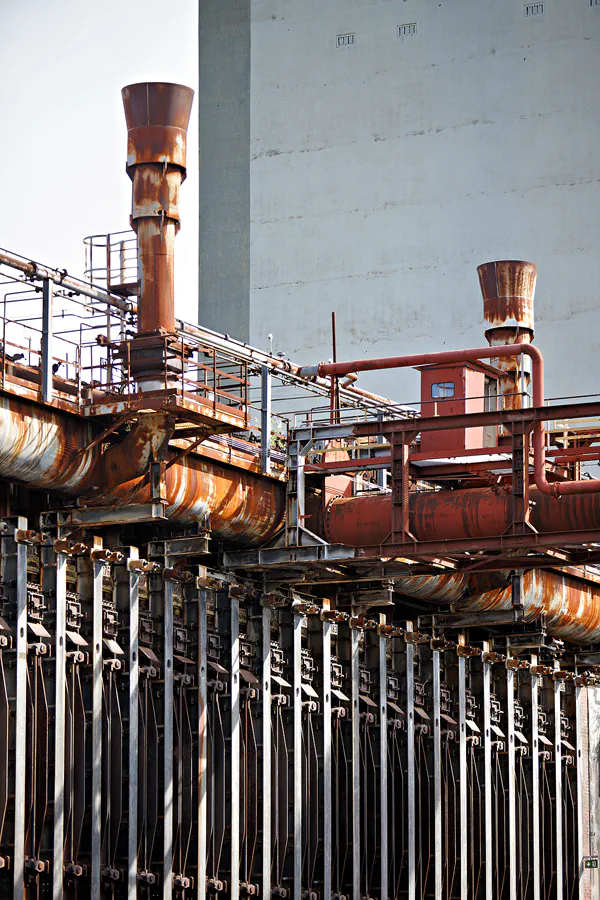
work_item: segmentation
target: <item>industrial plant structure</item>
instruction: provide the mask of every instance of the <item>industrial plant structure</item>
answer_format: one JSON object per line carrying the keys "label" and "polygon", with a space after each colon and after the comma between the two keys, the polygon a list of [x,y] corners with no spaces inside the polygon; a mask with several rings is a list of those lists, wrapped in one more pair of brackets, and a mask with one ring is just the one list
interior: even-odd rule
{"label": "industrial plant structure", "polygon": [[[127,171],[133,182],[131,233],[88,238],[88,281],[0,250],[3,297],[0,352],[0,896],[20,900],[135,900],[260,897],[287,900],[589,900],[598,896],[600,719],[596,685],[600,652],[600,480],[581,478],[581,464],[600,457],[600,401],[595,397],[546,401],[543,353],[534,343],[535,264],[504,260],[479,266],[487,344],[474,349],[299,365],[174,317],[173,256],[192,90],[179,85],[144,82],[122,90],[128,129]],[[359,386],[362,371],[410,367],[421,371],[421,404],[409,406],[368,392]]]}

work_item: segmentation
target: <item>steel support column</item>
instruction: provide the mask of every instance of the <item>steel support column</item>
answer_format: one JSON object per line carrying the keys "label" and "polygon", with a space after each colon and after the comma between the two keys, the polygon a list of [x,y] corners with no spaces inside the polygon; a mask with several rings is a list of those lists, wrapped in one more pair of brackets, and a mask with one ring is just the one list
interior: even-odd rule
{"label": "steel support column", "polygon": [[63,894],[64,868],[64,818],[65,798],[64,794],[65,756],[66,679],[66,603],[67,599],[66,568],[67,556],[59,551],[55,554],[56,564],[56,571],[54,591],[56,612],[54,641],[55,659],[55,697],[54,720],[54,789],[52,896],[53,900],[62,900]]}
{"label": "steel support column", "polygon": [[101,805],[102,785],[103,673],[103,622],[102,585],[104,562],[94,558],[94,552],[102,550],[102,540],[96,537],[92,554],[92,734],[92,799],[91,822],[91,900],[100,900],[101,882],[101,843],[102,811]]}
{"label": "steel support column", "polygon": [[128,689],[129,700],[128,709],[128,845],[127,900],[136,900],[137,896],[138,870],[137,849],[138,815],[138,767],[139,745],[138,720],[139,710],[139,572],[135,569],[139,554],[137,548],[129,547],[127,555],[129,606]]}

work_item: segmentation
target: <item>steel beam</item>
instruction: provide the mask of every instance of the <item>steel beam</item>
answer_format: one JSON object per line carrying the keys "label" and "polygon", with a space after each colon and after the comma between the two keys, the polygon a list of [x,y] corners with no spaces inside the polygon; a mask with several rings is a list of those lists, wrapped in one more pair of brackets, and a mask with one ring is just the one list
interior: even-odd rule
{"label": "steel beam", "polygon": [[199,638],[198,659],[198,806],[197,816],[198,820],[197,845],[198,868],[197,873],[196,896],[197,900],[205,900],[207,893],[206,889],[207,835],[208,824],[207,813],[208,804],[207,799],[208,778],[207,763],[208,718],[207,708],[208,694],[207,683],[208,677],[207,636],[207,590],[200,590],[199,596],[198,627]]}
{"label": "steel beam", "polygon": [[262,887],[262,897],[271,898],[272,814],[272,738],[271,731],[272,725],[271,654],[271,609],[267,606],[262,606],[262,669],[261,673],[262,685]]}
{"label": "steel beam", "polygon": [[27,519],[20,517],[16,520],[15,538],[10,549],[15,553],[16,559],[16,652],[15,740],[15,784],[13,870],[13,900],[25,900],[25,802],[26,767],[27,691],[28,672],[27,667],[27,545],[18,539],[17,531],[25,532],[27,528]]}
{"label": "steel beam", "polygon": [[[416,793],[415,774],[415,736],[414,671],[414,645],[407,641],[406,648],[406,679],[407,737],[407,763],[408,813],[407,819],[408,833],[408,900],[416,900],[416,806],[415,797]],[[413,632],[413,622],[406,622],[406,632]]]}
{"label": "steel beam", "polygon": [[460,833],[460,892],[461,900],[468,900],[468,822],[467,818],[468,806],[467,759],[466,689],[466,658],[459,654],[458,661],[458,688],[459,710],[459,777]]}
{"label": "steel beam", "polygon": [[64,553],[59,552],[55,554],[56,564],[56,572],[54,589],[56,614],[54,631],[55,669],[54,747],[53,836],[52,900],[62,900],[63,894],[64,870],[64,820],[65,798],[64,794],[65,756],[66,686],[66,568],[67,558]]}
{"label": "steel beam", "polygon": [[[101,892],[101,879],[102,775],[103,689],[103,622],[102,583],[104,566],[103,562],[92,559],[92,743],[92,779],[91,842],[91,900],[100,900]],[[94,539],[94,550],[102,550],[102,539]]]}
{"label": "steel beam", "polygon": [[379,691],[380,717],[379,728],[380,758],[379,762],[380,770],[380,893],[381,900],[388,900],[388,744],[387,689],[387,639],[381,634],[378,638],[379,650]]}
{"label": "steel beam", "polygon": [[441,733],[441,693],[440,650],[432,650],[433,706],[433,741],[434,763],[434,874],[435,896],[442,897],[443,885],[442,798],[442,756]]}
{"label": "steel beam", "polygon": [[[172,900],[173,888],[173,824],[174,788],[173,772],[174,722],[174,709],[173,630],[173,581],[165,578],[164,585],[163,647],[163,679],[164,701],[163,724],[163,785],[164,797],[163,820],[163,883],[162,888],[163,900]],[[169,557],[165,556],[165,566],[170,568],[172,564]]]}
{"label": "steel beam", "polygon": [[231,732],[230,755],[230,898],[238,898],[240,890],[240,735],[240,663],[239,618],[239,600],[230,593],[230,616],[229,625],[231,642],[230,647],[230,717]]}
{"label": "steel beam", "polygon": [[516,817],[516,771],[515,722],[514,718],[515,710],[515,671],[507,666],[506,684],[507,700],[508,770],[508,802],[509,854],[509,900],[517,900],[517,837],[516,830],[517,826]]}
{"label": "steel beam", "polygon": [[[532,882],[533,900],[540,900],[541,879],[540,814],[540,777],[539,704],[540,677],[531,673],[531,724],[532,756],[531,760],[532,768],[532,789],[531,808],[532,824],[531,828],[532,850]],[[533,655],[531,661],[533,666],[537,666],[537,656]]]}
{"label": "steel beam", "polygon": [[[553,682],[554,716],[555,798],[555,831],[556,853],[556,887],[555,900],[563,900],[563,837],[562,814],[562,794],[563,790],[562,775],[561,710],[561,692],[562,682],[557,679]],[[559,669],[559,663],[555,661],[555,670]]]}
{"label": "steel beam", "polygon": [[484,825],[485,881],[485,900],[493,900],[493,852],[494,840],[493,836],[492,797],[492,739],[491,716],[491,686],[492,666],[490,662],[485,660],[485,654],[490,652],[490,643],[486,641],[483,645],[484,660],[483,665],[483,710],[484,732]]}
{"label": "steel beam", "polygon": [[293,761],[294,765],[293,776],[293,886],[293,900],[302,900],[302,756],[302,687],[301,683],[302,615],[293,613]]}
{"label": "steel beam", "polygon": [[139,745],[138,719],[139,707],[139,573],[133,568],[139,557],[138,549],[130,546],[126,559],[128,578],[129,608],[128,686],[129,705],[128,712],[128,832],[127,840],[128,848],[127,900],[136,900],[137,896],[138,867],[137,858],[138,806],[138,767]]}
{"label": "steel beam", "polygon": [[[334,800],[332,792],[332,731],[331,666],[331,636],[332,624],[325,618],[322,622],[322,694],[323,716],[323,756],[322,760],[323,774],[323,900],[332,900],[332,865],[333,855],[332,832],[333,825],[332,806]],[[327,606],[329,601],[323,601]]]}

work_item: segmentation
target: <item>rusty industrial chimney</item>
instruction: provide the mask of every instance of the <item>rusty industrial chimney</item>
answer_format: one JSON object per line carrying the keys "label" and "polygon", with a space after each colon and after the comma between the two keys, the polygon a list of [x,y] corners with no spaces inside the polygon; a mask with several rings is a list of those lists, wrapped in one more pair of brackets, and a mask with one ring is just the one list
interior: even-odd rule
{"label": "rusty industrial chimney", "polygon": [[[530,343],[534,336],[534,297],[538,267],[531,262],[508,260],[480,264],[478,271],[484,306],[485,334],[490,346],[518,343]],[[529,357],[525,357],[523,367],[518,358],[492,358],[491,363],[503,373],[498,380],[498,393],[502,398],[500,408],[521,408],[530,379]]]}
{"label": "rusty industrial chimney", "polygon": [[179,188],[186,176],[186,137],[194,91],[183,85],[164,83],[138,83],[124,87],[122,93],[128,132],[127,171],[133,183],[131,224],[138,237],[138,275],[140,283],[140,299],[138,313],[138,331],[142,333],[173,332],[175,328],[174,307],[174,238],[180,226],[179,207]]}

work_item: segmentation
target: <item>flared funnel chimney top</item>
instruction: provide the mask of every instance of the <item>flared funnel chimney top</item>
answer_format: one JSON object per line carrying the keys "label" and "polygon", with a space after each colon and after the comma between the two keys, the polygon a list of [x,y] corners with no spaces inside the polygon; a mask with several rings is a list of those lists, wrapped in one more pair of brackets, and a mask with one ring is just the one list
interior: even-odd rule
{"label": "flared funnel chimney top", "polygon": [[174,239],[180,225],[179,206],[179,190],[186,171],[186,135],[194,93],[192,89],[182,85],[166,83],[139,83],[123,87],[122,94],[128,131],[127,171],[133,183],[131,224],[138,236],[138,276],[140,284],[140,298],[138,314],[138,331],[144,333],[173,332],[175,328],[174,307]]}

